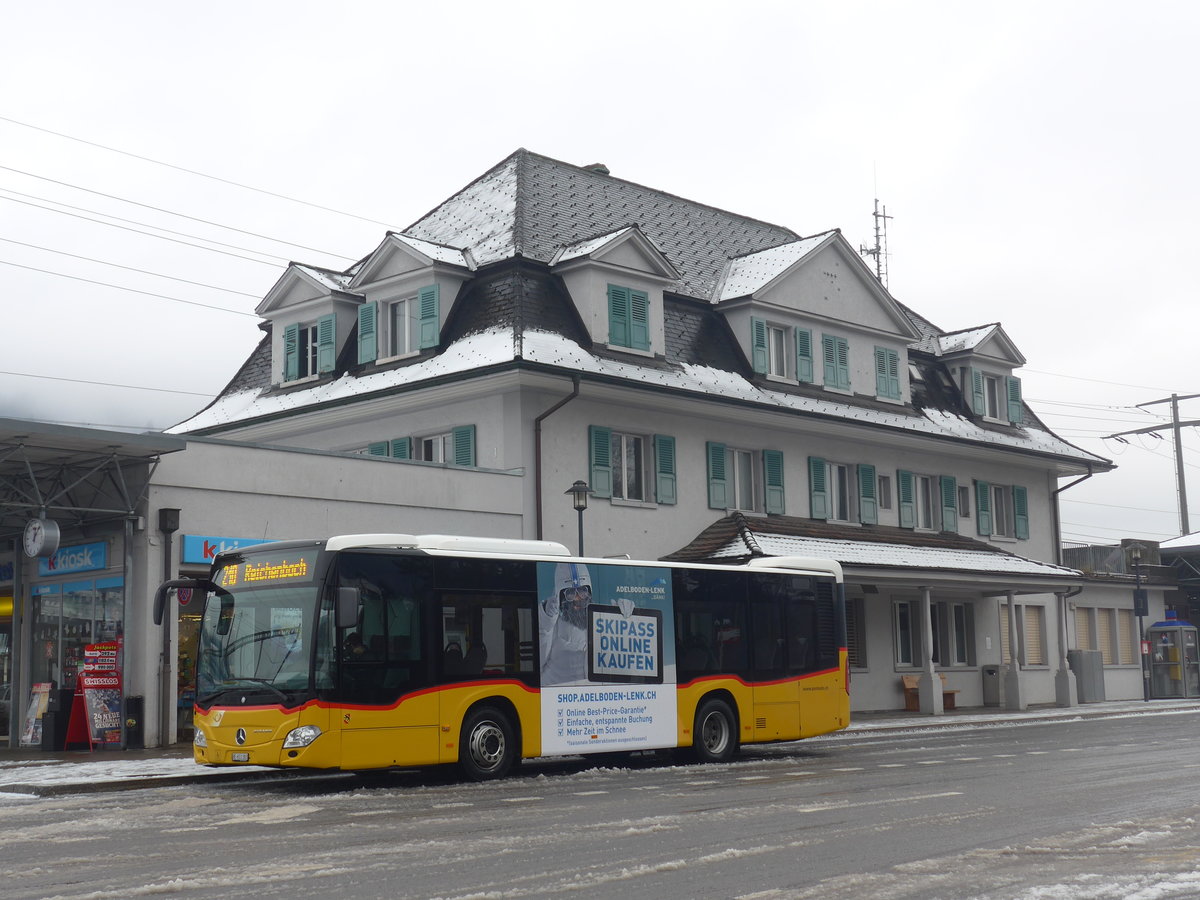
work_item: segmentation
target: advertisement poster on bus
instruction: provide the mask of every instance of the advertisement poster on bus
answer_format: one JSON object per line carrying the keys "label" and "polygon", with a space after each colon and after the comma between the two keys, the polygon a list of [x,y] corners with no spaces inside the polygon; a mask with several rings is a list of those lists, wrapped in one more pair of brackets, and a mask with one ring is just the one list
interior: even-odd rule
{"label": "advertisement poster on bus", "polygon": [[543,752],[548,755],[598,751],[623,751],[674,746],[676,742],[675,647],[670,575],[667,569],[616,565],[542,562],[538,564],[539,615]]}

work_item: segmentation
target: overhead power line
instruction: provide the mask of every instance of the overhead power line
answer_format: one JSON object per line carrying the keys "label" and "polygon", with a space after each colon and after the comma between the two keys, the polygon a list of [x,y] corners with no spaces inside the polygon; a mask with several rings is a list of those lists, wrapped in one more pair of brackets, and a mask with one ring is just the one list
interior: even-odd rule
{"label": "overhead power line", "polygon": [[92,386],[108,387],[202,397],[210,398],[214,396],[213,392],[201,392],[178,390],[138,385],[103,382],[99,381],[26,373],[6,371],[0,370],[0,375],[66,382]]}
{"label": "overhead power line", "polygon": [[[219,246],[245,250],[278,261],[272,262],[206,246],[137,229],[76,214],[49,208],[39,204],[0,195],[0,199],[33,207],[110,227],[132,232],[138,234],[236,258],[274,267],[281,264],[285,265],[290,261],[285,257],[279,256],[260,251],[243,248],[206,238],[175,231],[163,227],[135,221],[92,210],[86,210],[51,200],[45,201],[73,209],[113,219],[117,222],[125,222],[201,241]],[[2,192],[19,193],[7,188],[0,188]],[[27,197],[31,195],[20,194]]]}
{"label": "overhead power line", "polygon": [[319,253],[350,261],[350,257],[346,257],[332,252],[270,237],[270,236],[242,229],[129,199],[43,176],[0,164],[0,170],[12,172],[25,176],[142,208],[206,225],[312,252]]}
{"label": "overhead power line", "polygon": [[25,265],[4,260],[0,260],[0,264],[83,282],[111,288],[137,294],[234,314],[253,317],[257,317],[255,313],[250,313],[218,306],[121,286],[109,283]]}
{"label": "overhead power line", "polygon": [[327,212],[396,230],[396,226],[373,219],[252,186],[134,153],[20,121],[8,117],[0,116],[0,120],[16,125],[135,159],[246,190]]}
{"label": "overhead power line", "polygon": [[147,270],[74,254],[8,238],[0,237],[0,241],[15,244],[26,247],[112,267],[201,287],[222,291],[260,300],[259,295],[167,275]]}

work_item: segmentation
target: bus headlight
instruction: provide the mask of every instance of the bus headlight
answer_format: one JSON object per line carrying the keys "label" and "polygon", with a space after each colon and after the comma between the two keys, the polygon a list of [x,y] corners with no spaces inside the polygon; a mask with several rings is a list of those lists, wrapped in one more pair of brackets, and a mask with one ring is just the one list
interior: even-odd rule
{"label": "bus headlight", "polygon": [[318,738],[322,733],[321,729],[317,726],[313,725],[304,725],[296,728],[290,731],[283,742],[283,748],[299,748],[306,747]]}
{"label": "bus headlight", "polygon": [[199,728],[196,728],[194,734],[193,742],[195,747],[202,748],[207,748],[207,739],[203,730]]}

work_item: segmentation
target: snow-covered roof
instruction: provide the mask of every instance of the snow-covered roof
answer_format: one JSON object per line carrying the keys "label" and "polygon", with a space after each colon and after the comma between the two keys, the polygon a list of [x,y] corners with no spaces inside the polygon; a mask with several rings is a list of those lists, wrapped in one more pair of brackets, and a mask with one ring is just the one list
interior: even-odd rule
{"label": "snow-covered roof", "polygon": [[192,418],[167,430],[169,434],[201,431],[261,417],[296,411],[333,401],[416,384],[427,379],[521,359],[582,373],[609,376],[632,382],[774,407],[778,409],[891,428],[909,433],[962,439],[967,441],[1105,464],[1105,460],[1073,446],[1049,432],[1030,428],[995,430],[945,410],[929,409],[915,413],[906,407],[867,408],[836,395],[812,396],[784,391],[755,383],[737,372],[689,363],[667,366],[646,363],[637,357],[619,359],[599,356],[560,334],[537,330],[522,331],[519,344],[510,328],[501,325],[452,342],[441,354],[417,363],[358,376],[348,375],[304,389],[275,394],[266,389],[236,392],[222,397]]}
{"label": "snow-covered roof", "polygon": [[633,230],[633,226],[626,226],[615,231],[571,244],[566,245],[552,257],[552,264],[565,262],[577,258],[586,257]]}
{"label": "snow-covered roof", "polygon": [[730,260],[717,291],[716,300],[721,301],[751,295],[775,279],[826,241],[829,237],[829,232],[744,255]]}
{"label": "snow-covered roof", "polygon": [[997,329],[996,323],[942,335],[938,339],[939,350],[941,354],[949,354],[973,349],[989,337]]}
{"label": "snow-covered roof", "polygon": [[1159,542],[1159,550],[1182,551],[1200,549],[1200,532],[1194,532],[1189,534]]}
{"label": "snow-covered roof", "polygon": [[319,283],[324,287],[332,291],[345,291],[353,276],[300,263],[291,263],[293,267]]}
{"label": "snow-covered roof", "polygon": [[[868,566],[903,569],[913,569],[1063,578],[1083,577],[1077,570],[1040,562],[1009,554],[957,548],[929,547],[772,534],[759,531],[753,536],[759,548],[766,556],[797,556],[835,559],[845,566]],[[712,554],[712,558],[740,558],[746,555],[746,545],[742,540],[732,539],[725,548]]]}
{"label": "snow-covered roof", "polygon": [[425,240],[411,235],[399,233],[392,233],[391,237],[398,241],[408,245],[418,252],[435,261],[464,267],[472,268],[470,257],[466,251]]}

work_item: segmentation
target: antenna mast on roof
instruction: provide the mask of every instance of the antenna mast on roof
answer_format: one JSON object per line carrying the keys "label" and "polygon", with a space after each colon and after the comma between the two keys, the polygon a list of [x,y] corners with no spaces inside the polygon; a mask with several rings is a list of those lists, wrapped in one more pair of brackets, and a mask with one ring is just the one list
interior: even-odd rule
{"label": "antenna mast on roof", "polygon": [[887,215],[885,206],[881,207],[877,197],[874,202],[874,225],[875,239],[874,246],[870,247],[860,244],[860,255],[874,258],[875,270],[878,279],[886,289],[888,285],[887,256],[887,228],[886,221],[893,217]]}

